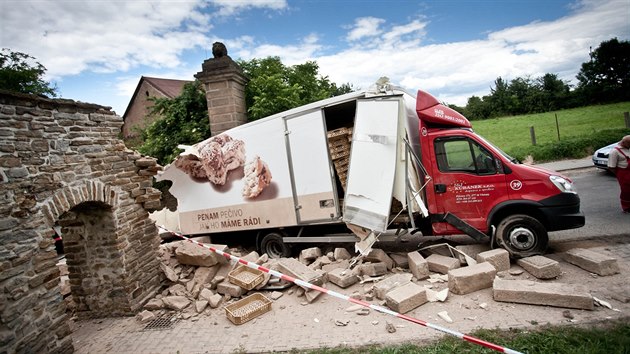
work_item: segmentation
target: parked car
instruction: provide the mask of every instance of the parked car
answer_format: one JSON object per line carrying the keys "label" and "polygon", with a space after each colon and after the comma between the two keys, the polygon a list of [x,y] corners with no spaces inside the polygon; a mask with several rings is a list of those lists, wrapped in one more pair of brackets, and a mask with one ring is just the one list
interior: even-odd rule
{"label": "parked car", "polygon": [[616,142],[601,148],[596,151],[593,155],[592,160],[594,165],[599,168],[603,169],[607,169],[607,165],[610,151],[619,143]]}

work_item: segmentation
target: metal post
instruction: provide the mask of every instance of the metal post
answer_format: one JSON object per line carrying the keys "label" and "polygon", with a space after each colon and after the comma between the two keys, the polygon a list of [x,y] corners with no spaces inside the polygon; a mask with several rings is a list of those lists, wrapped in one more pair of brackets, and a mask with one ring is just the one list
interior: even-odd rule
{"label": "metal post", "polygon": [[536,146],[536,138],[535,133],[534,126],[530,126],[530,134],[532,142],[532,145]]}

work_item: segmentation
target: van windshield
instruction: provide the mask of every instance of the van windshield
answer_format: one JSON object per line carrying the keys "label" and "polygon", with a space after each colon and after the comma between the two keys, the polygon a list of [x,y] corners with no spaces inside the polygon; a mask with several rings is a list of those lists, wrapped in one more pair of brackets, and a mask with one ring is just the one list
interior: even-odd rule
{"label": "van windshield", "polygon": [[517,159],[512,157],[499,148],[479,134],[476,134],[480,139],[488,145],[494,148],[494,150],[498,152],[505,158],[512,163],[518,164],[522,163]]}

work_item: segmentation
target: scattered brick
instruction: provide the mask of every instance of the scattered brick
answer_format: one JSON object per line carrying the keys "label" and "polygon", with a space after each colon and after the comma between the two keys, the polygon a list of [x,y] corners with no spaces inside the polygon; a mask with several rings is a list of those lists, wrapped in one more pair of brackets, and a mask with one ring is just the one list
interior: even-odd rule
{"label": "scattered brick", "polygon": [[501,248],[496,249],[479,253],[476,257],[476,261],[479,263],[487,262],[494,266],[497,271],[508,271],[510,268],[510,259],[509,252]]}
{"label": "scattered brick", "polygon": [[592,297],[584,287],[578,285],[558,283],[538,282],[523,280],[507,280],[496,278],[493,284],[493,296],[495,301],[520,303],[582,309],[593,310],[594,306]]}
{"label": "scattered brick", "polygon": [[535,277],[539,279],[550,279],[558,277],[561,273],[560,264],[556,261],[543,256],[532,256],[516,260],[518,261],[516,263],[528,272]]}
{"label": "scattered brick", "polygon": [[374,289],[376,297],[381,300],[385,299],[387,293],[396,288],[404,285],[411,282],[412,275],[408,273],[402,273],[398,274],[395,274],[384,279],[375,284]]}
{"label": "scattered brick", "polygon": [[398,287],[386,294],[386,303],[389,308],[402,314],[406,313],[420,306],[428,301],[426,291],[423,287],[413,283],[408,283],[408,284]]}
{"label": "scattered brick", "polygon": [[430,271],[439,273],[444,274],[448,274],[449,270],[459,268],[460,264],[459,260],[454,258],[444,256],[436,254],[433,254],[426,258]]}
{"label": "scattered brick", "polygon": [[448,286],[450,291],[456,294],[463,295],[479,290],[492,287],[493,281],[497,272],[496,268],[488,262],[478,263],[478,264],[460,268],[450,270],[448,273]]}
{"label": "scattered brick", "polygon": [[616,274],[620,272],[617,259],[587,249],[577,248],[568,250],[565,254],[564,259],[568,262],[590,272],[603,276]]}
{"label": "scattered brick", "polygon": [[409,268],[414,277],[418,280],[427,279],[430,275],[429,265],[426,259],[418,252],[414,251],[407,254]]}

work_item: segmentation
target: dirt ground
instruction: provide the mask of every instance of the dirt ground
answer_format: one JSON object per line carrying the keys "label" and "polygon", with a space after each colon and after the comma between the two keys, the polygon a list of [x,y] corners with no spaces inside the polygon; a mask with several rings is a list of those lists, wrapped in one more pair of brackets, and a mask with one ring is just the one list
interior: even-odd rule
{"label": "dirt ground", "polygon": [[[216,309],[207,309],[199,315],[190,307],[170,319],[164,318],[162,327],[149,329],[133,317],[77,320],[73,337],[75,352],[80,353],[261,353],[336,347],[342,346],[387,345],[407,343],[426,343],[444,336],[442,332],[372,310],[358,310],[356,305],[328,295],[322,295],[311,304],[288,287],[277,300],[273,301],[269,312],[241,325],[234,325],[227,318],[223,305]],[[597,305],[593,311],[499,302],[493,300],[492,289],[485,289],[466,295],[449,294],[445,302],[428,302],[405,315],[466,334],[480,328],[493,329],[535,329],[546,324],[571,326],[588,325],[610,319],[630,320],[630,285],[627,274],[630,264],[630,235],[624,236],[564,242],[552,242],[548,257],[561,263],[562,275],[548,282],[583,285],[593,296],[610,304],[611,308]],[[598,276],[563,261],[563,252],[574,247],[588,248],[617,258],[622,273],[610,276]],[[541,281],[525,272],[515,276],[521,268],[513,262],[510,271],[498,274],[503,278]],[[350,295],[374,284],[368,282],[343,289],[329,282],[324,287],[343,294]],[[431,283],[427,280],[413,281],[418,284],[437,291],[448,287],[447,283]],[[383,250],[392,247],[407,251],[418,246],[413,240],[404,244],[382,245]],[[444,310],[452,320],[452,324],[437,315]],[[375,298],[370,303],[383,306],[382,301]],[[270,298],[272,291],[259,291]]]}

